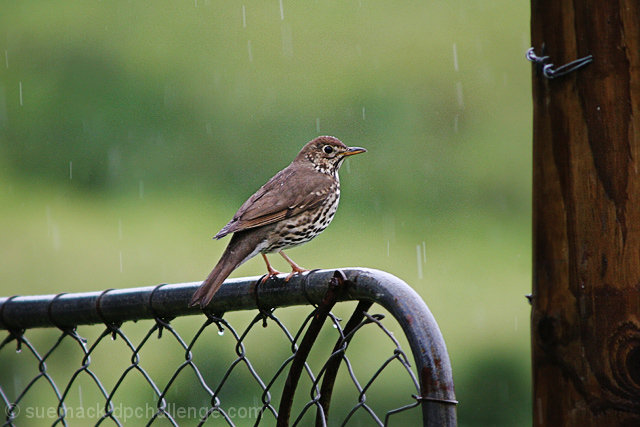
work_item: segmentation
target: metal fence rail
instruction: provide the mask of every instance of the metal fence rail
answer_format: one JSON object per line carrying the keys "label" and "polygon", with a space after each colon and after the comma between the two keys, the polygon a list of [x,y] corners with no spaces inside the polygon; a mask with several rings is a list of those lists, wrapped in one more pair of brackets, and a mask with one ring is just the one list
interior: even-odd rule
{"label": "metal fence rail", "polygon": [[[168,392],[184,370],[195,374],[194,386],[209,395],[210,405],[196,417],[201,425],[215,416],[233,426],[234,420],[221,395],[221,390],[233,388],[231,377],[237,369],[246,369],[261,392],[253,425],[276,422],[280,426],[303,423],[307,425],[311,416],[318,426],[327,425],[330,412],[336,379],[340,370],[357,390],[356,402],[338,422],[346,425],[357,414],[366,413],[372,424],[385,425],[393,423],[394,415],[420,407],[424,425],[456,426],[456,412],[451,367],[443,338],[433,317],[422,299],[405,283],[394,276],[378,270],[353,268],[337,270],[316,270],[304,275],[293,276],[286,284],[281,277],[261,283],[258,277],[227,280],[206,312],[201,326],[185,341],[174,326],[174,319],[187,315],[203,315],[199,308],[188,308],[188,301],[200,282],[97,292],[0,298],[0,328],[7,332],[0,344],[0,358],[14,348],[20,351],[20,360],[26,359],[37,365],[36,373],[22,386],[12,392],[0,375],[0,409],[4,409],[5,425],[19,425],[21,420],[20,405],[35,387],[45,387],[53,393],[56,406],[52,424],[66,425],[72,422],[66,402],[72,387],[80,375],[88,376],[104,399],[104,405],[95,418],[96,423],[122,424],[122,414],[118,414],[114,405],[121,384],[134,372],[143,378],[154,394],[154,410],[143,417],[149,425],[157,421],[178,425],[180,419],[172,412]],[[268,375],[255,368],[245,344],[246,335],[269,323],[276,326],[290,345],[290,353],[282,362],[276,362]],[[235,358],[218,381],[213,382],[202,374],[203,367],[214,362],[206,357],[199,357],[193,346],[205,335],[208,328],[231,332],[235,346]],[[355,335],[366,328],[374,328],[393,350],[366,381],[358,377],[349,347]],[[169,379],[161,382],[150,375],[142,362],[141,351],[154,335],[178,343],[185,356]],[[389,390],[390,394],[406,396],[406,404],[380,413],[367,399],[367,394],[382,372],[392,365],[401,365],[414,390]],[[92,358],[109,338],[122,340],[131,353],[131,361],[113,387],[107,387],[92,367]],[[81,354],[81,362],[68,378],[57,378],[47,364],[57,349],[70,341]],[[331,325],[336,334],[335,343],[320,366],[313,366],[308,357],[324,325]],[[312,310],[292,334],[275,314],[275,309],[287,306],[311,306]],[[371,313],[375,302],[392,314],[407,338],[415,363],[413,367],[383,315]],[[58,328],[59,337],[40,352],[28,336],[33,328]],[[238,310],[257,310],[257,314],[243,330],[232,325],[224,315]],[[139,341],[129,338],[125,332],[129,321],[149,319],[152,325]],[[332,313],[335,304],[343,301],[359,301],[345,324]],[[105,327],[96,339],[90,342],[78,334],[78,326],[100,324]],[[310,397],[302,404],[294,405],[294,397],[302,395],[301,378],[312,385],[306,390]],[[0,365],[0,373],[14,368]],[[275,388],[284,379],[281,391]]]}

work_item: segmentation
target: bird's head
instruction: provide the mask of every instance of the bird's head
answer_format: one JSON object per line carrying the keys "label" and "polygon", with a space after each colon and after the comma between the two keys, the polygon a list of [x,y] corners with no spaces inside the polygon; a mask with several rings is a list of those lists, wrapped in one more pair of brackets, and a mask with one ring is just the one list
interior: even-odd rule
{"label": "bird's head", "polygon": [[366,149],[359,147],[348,147],[337,138],[330,136],[320,136],[307,143],[302,149],[294,161],[305,162],[310,162],[317,171],[332,175],[336,175],[344,159],[348,156],[361,153],[366,152]]}

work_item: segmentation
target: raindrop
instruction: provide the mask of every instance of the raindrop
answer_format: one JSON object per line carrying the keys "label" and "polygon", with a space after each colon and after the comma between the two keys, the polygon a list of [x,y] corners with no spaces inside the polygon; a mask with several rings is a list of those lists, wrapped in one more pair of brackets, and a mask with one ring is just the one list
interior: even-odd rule
{"label": "raindrop", "polygon": [[538,416],[540,420],[544,419],[544,408],[542,403],[542,399],[539,397],[537,398]]}
{"label": "raindrop", "polygon": [[142,199],[144,198],[144,182],[141,180],[139,180],[139,198]]}
{"label": "raindrop", "polygon": [[464,108],[463,91],[462,84],[459,80],[456,84],[456,89],[457,99],[459,107],[463,109]]}
{"label": "raindrop", "polygon": [[110,147],[108,151],[108,156],[107,160],[108,170],[111,177],[117,177],[118,173],[120,169],[121,161],[121,157],[120,152],[118,147]]}
{"label": "raindrop", "polygon": [[318,118],[320,117],[316,118],[316,130],[319,134],[320,130],[320,118]]}
{"label": "raindrop", "polygon": [[362,108],[362,119],[365,120],[366,120],[366,111],[364,105]]}
{"label": "raindrop", "polygon": [[284,20],[284,15],[283,4],[283,0],[279,0],[280,14],[281,21],[282,20]]}
{"label": "raindrop", "polygon": [[218,333],[219,336],[223,336],[225,332],[224,333],[224,329],[219,329],[217,333]]}
{"label": "raindrop", "polygon": [[52,225],[51,208],[47,204],[45,212],[46,216],[47,231],[47,235],[50,236],[51,235]]}
{"label": "raindrop", "polygon": [[349,159],[344,159],[346,160],[345,162],[345,166],[347,174],[350,174],[351,172]]}
{"label": "raindrop", "polygon": [[286,57],[293,57],[293,51],[292,34],[291,25],[283,25],[281,30],[282,34],[282,45],[283,55]]}
{"label": "raindrop", "polygon": [[453,59],[454,69],[457,73],[459,71],[458,60],[457,51],[457,47],[456,43],[453,43]]}
{"label": "raindrop", "polygon": [[82,408],[83,406],[83,401],[82,397],[83,397],[82,393],[82,389],[81,384],[78,384],[78,389],[79,407]]}
{"label": "raindrop", "polygon": [[61,247],[60,235],[58,227],[55,223],[51,228],[52,234],[52,239],[53,247],[55,251],[59,251]]}
{"label": "raindrop", "polygon": [[332,326],[334,329],[337,329],[337,324],[333,323]]}
{"label": "raindrop", "polygon": [[390,256],[390,240],[387,240],[387,256]]}
{"label": "raindrop", "polygon": [[123,270],[123,262],[122,251],[120,251],[119,254],[120,271],[122,274]]}
{"label": "raindrop", "polygon": [[8,117],[7,112],[6,97],[4,88],[1,84],[0,86],[0,128],[4,127],[4,125],[6,125]]}
{"label": "raindrop", "polygon": [[71,162],[70,160],[69,165],[69,179],[72,180],[73,176],[72,160]]}
{"label": "raindrop", "polygon": [[417,262],[418,278],[421,279],[423,278],[422,265],[421,245],[417,245],[416,247],[417,253]]}
{"label": "raindrop", "polygon": [[22,81],[19,81],[19,105],[22,106],[23,106],[23,96]]}
{"label": "raindrop", "polygon": [[253,62],[252,50],[251,41],[252,40],[248,40],[248,45],[247,43],[248,49],[249,62]]}
{"label": "raindrop", "polygon": [[453,127],[454,133],[458,133],[459,127],[459,114],[456,114],[454,118],[454,125]]}
{"label": "raindrop", "polygon": [[245,5],[242,5],[242,24],[243,28],[246,28],[246,12]]}

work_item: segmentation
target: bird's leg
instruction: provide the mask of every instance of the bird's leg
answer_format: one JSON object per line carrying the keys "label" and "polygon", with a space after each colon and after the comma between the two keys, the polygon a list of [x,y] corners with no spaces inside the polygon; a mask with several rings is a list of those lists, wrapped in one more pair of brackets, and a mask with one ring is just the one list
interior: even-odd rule
{"label": "bird's leg", "polygon": [[292,272],[285,278],[285,282],[287,282],[294,274],[306,272],[311,270],[303,268],[299,266],[290,258],[282,251],[279,251],[280,255],[289,263],[292,269]]}
{"label": "bird's leg", "polygon": [[267,270],[268,270],[268,274],[263,278],[261,282],[263,283],[271,277],[280,274],[280,272],[274,269],[270,264],[265,254],[261,253],[262,256],[266,264]]}

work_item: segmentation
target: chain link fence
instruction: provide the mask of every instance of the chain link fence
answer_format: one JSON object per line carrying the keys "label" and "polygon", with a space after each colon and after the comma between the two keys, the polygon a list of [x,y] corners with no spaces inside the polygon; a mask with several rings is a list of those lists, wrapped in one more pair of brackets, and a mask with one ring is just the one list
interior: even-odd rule
{"label": "chain link fence", "polygon": [[[314,271],[293,277],[287,284],[280,277],[261,283],[257,278],[228,280],[205,313],[186,305],[199,283],[194,283],[75,294],[0,298],[0,328],[5,331],[0,346],[0,403],[5,425],[197,425],[408,425],[456,425],[455,398],[448,354],[436,322],[420,297],[406,283],[382,271],[363,269]],[[407,343],[413,356],[413,364],[401,342]]]}

